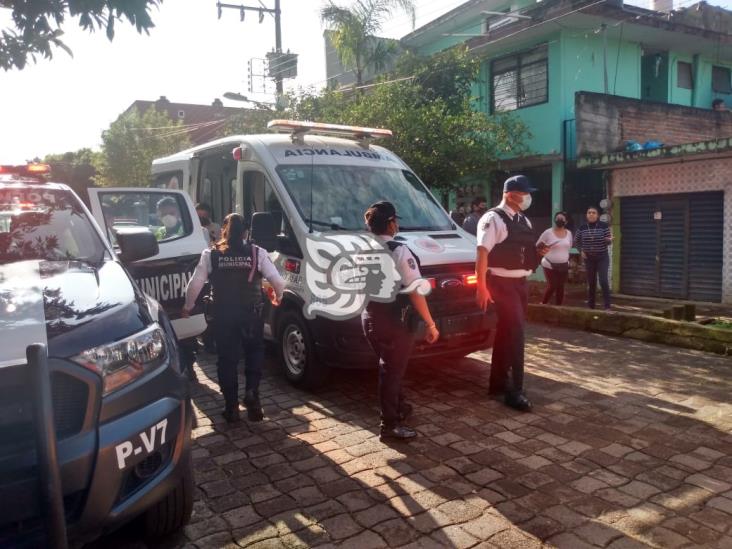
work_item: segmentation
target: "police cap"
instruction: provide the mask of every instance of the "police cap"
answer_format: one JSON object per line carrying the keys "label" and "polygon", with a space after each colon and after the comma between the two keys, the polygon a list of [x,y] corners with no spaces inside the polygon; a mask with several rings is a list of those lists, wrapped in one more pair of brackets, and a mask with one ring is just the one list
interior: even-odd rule
{"label": "police cap", "polygon": [[504,183],[503,192],[523,192],[528,193],[535,192],[537,189],[532,186],[529,178],[523,175],[517,175],[507,178]]}

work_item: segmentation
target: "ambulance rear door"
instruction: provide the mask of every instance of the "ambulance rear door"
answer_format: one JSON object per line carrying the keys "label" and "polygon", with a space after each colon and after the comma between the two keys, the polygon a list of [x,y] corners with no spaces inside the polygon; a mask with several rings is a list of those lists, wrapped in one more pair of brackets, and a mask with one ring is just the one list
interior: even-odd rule
{"label": "ambulance rear door", "polygon": [[206,324],[200,307],[196,308],[190,318],[184,320],[180,314],[184,304],[185,290],[202,252],[208,246],[207,234],[200,223],[189,195],[185,191],[169,189],[132,188],[109,188],[88,189],[92,213],[112,245],[117,250],[114,229],[120,227],[144,227],[150,229],[158,240],[159,253],[151,258],[125,264],[142,291],[159,302],[170,318],[179,340],[199,335],[205,328]]}

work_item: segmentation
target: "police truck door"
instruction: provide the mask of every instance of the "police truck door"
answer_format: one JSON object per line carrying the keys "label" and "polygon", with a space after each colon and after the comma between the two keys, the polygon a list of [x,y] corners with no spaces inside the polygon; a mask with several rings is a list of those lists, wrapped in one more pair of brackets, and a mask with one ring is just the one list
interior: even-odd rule
{"label": "police truck door", "polygon": [[203,250],[208,245],[207,234],[201,226],[190,198],[185,192],[176,190],[139,188],[98,188],[89,190],[92,213],[106,234],[111,244],[116,247],[114,228],[135,226],[149,228],[158,240],[159,252],[156,256],[126,265],[140,288],[160,303],[170,318],[180,340],[197,335],[206,328],[202,312],[193,315],[188,319],[180,318],[180,312],[184,303],[185,289]]}

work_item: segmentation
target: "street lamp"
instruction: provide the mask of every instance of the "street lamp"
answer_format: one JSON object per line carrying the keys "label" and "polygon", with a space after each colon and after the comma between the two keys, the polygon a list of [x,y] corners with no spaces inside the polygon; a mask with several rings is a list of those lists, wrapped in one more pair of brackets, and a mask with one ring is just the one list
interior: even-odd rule
{"label": "street lamp", "polygon": [[271,109],[273,105],[269,103],[261,102],[254,100],[252,100],[241,94],[236,92],[227,92],[223,94],[223,97],[230,100],[246,102],[252,103],[258,107],[263,108]]}

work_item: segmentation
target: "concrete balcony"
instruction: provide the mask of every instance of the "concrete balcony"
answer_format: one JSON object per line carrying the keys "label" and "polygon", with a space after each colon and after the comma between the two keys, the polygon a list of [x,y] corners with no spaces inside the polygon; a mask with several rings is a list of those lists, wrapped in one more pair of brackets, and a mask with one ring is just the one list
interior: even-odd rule
{"label": "concrete balcony", "polygon": [[658,141],[666,147],[732,137],[732,111],[718,111],[588,92],[578,92],[575,96],[575,123],[576,159],[595,157],[625,151],[627,141],[634,140],[642,145],[648,141]]}

